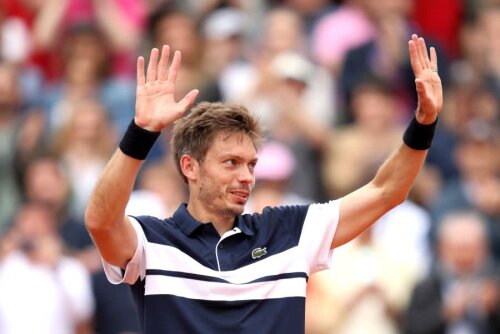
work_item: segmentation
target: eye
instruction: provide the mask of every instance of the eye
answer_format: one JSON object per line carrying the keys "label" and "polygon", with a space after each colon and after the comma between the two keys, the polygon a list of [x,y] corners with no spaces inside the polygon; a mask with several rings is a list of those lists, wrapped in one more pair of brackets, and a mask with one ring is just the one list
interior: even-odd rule
{"label": "eye", "polygon": [[236,159],[231,159],[224,161],[224,164],[229,167],[234,167],[238,164],[237,163]]}
{"label": "eye", "polygon": [[252,162],[248,164],[248,167],[250,171],[254,171],[256,164],[256,162]]}

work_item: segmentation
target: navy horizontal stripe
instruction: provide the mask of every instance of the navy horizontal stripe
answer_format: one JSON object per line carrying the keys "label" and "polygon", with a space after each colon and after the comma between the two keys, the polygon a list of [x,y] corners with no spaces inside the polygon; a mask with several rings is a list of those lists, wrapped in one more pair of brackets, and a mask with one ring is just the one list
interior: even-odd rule
{"label": "navy horizontal stripe", "polygon": [[304,334],[305,310],[305,297],[292,297],[262,300],[226,301],[211,301],[192,299],[169,295],[149,295],[144,297],[147,311],[144,317],[143,334],[177,334],[181,333],[200,334]]}
{"label": "navy horizontal stripe", "polygon": [[[234,284],[223,279],[215,277],[184,272],[163,270],[157,269],[146,269],[146,275],[158,275],[174,277],[191,279],[201,281],[214,282],[230,284]],[[240,284],[248,284],[262,282],[275,281],[284,279],[299,278],[304,278],[308,281],[308,275],[303,272],[293,272],[289,273],[285,273],[274,275],[265,276],[252,281]]]}

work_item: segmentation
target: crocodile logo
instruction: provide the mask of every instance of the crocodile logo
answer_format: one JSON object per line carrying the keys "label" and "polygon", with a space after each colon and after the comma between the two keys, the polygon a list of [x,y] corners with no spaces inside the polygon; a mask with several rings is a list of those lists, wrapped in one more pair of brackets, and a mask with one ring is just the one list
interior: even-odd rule
{"label": "crocodile logo", "polygon": [[266,247],[262,248],[261,249],[260,247],[253,250],[251,256],[252,254],[252,259],[257,259],[267,254],[267,252]]}

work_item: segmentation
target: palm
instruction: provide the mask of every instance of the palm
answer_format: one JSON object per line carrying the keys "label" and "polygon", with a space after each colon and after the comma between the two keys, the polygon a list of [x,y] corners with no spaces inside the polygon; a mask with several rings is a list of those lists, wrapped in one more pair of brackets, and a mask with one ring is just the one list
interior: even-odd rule
{"label": "palm", "polygon": [[175,84],[181,61],[181,55],[179,51],[175,52],[170,68],[168,68],[169,49],[168,46],[164,46],[160,58],[158,49],[152,49],[146,75],[144,73],[144,58],[140,57],[137,62],[137,76],[136,107],[135,122],[140,126],[151,131],[160,131],[165,127],[173,123],[176,119],[180,118],[194,101],[198,93],[198,90],[193,90],[186,95],[181,101],[176,102],[174,98]]}
{"label": "palm", "polygon": [[409,43],[409,49],[412,68],[415,76],[415,80],[419,103],[416,116],[419,122],[423,124],[430,124],[435,120],[443,105],[443,98],[441,81],[437,71],[437,56],[434,48],[430,48],[430,58],[427,50],[424,39],[417,36],[413,35]]}

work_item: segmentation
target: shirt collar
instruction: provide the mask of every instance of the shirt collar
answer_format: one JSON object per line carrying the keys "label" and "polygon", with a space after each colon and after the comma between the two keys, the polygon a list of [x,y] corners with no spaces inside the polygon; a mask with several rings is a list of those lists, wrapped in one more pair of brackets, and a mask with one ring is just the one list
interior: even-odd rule
{"label": "shirt collar", "polygon": [[236,219],[235,227],[238,227],[241,231],[244,234],[248,236],[252,236],[255,234],[252,228],[251,227],[251,220],[249,215],[238,215]]}
{"label": "shirt collar", "polygon": [[191,216],[187,209],[187,204],[182,202],[173,215],[173,218],[181,230],[185,235],[190,236],[196,229],[202,225],[202,224]]}
{"label": "shirt collar", "polygon": [[[173,218],[183,233],[188,236],[191,236],[199,227],[205,225],[191,216],[192,215],[188,212],[186,203],[182,203],[178,208],[173,215]],[[235,227],[239,228],[243,234],[250,236],[254,235],[253,231],[246,220],[242,215],[237,215],[236,220]]]}

